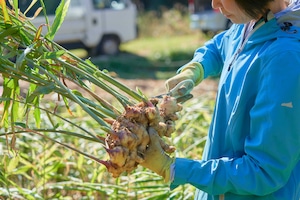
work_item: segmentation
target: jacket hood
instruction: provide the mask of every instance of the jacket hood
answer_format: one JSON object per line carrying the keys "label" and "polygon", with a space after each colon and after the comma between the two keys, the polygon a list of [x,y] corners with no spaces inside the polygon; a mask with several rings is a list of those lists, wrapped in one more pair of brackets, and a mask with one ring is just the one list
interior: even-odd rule
{"label": "jacket hood", "polygon": [[[270,23],[260,23],[265,27],[262,32],[261,30],[260,32],[259,24],[257,28],[258,30],[254,32],[252,37],[249,38],[249,42],[255,44],[280,37],[282,36],[286,37],[288,33],[289,37],[291,37],[298,38],[300,41],[300,0],[294,0],[287,8],[275,14],[271,13],[270,11],[266,17],[266,20],[272,22]],[[277,28],[280,27],[280,29]]]}
{"label": "jacket hood", "polygon": [[280,27],[293,26],[300,28],[300,0],[294,0],[287,8],[275,14],[276,19],[277,17],[277,22]]}

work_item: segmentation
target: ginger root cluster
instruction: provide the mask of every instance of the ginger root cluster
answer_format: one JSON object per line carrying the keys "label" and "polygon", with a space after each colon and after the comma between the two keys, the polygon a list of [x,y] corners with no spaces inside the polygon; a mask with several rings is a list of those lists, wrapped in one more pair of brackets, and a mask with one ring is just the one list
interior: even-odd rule
{"label": "ginger root cluster", "polygon": [[126,172],[130,173],[133,170],[141,163],[144,161],[143,155],[150,141],[150,139],[147,131],[149,127],[153,127],[158,133],[161,138],[161,145],[165,152],[170,153],[175,152],[175,147],[166,144],[162,138],[165,136],[170,137],[175,130],[175,122],[178,118],[176,112],[182,110],[182,106],[178,104],[175,98],[169,96],[165,96],[161,99],[153,98],[146,102],[141,102],[133,106],[127,106],[123,114],[121,115],[115,120],[111,122],[111,130],[107,135],[105,139],[105,148],[109,155],[110,159],[104,164],[113,177],[118,177],[121,173]]}

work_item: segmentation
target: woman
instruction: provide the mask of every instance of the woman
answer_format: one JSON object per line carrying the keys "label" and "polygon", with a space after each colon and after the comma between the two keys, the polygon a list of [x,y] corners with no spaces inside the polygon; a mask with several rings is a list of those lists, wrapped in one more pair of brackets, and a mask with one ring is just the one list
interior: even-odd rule
{"label": "woman", "polygon": [[300,4],[299,0],[291,3],[281,0],[212,0],[213,9],[219,9],[223,15],[230,19],[234,24],[230,29],[217,35],[202,47],[196,50],[194,57],[191,62],[180,68],[179,73],[165,83],[170,90],[179,82],[186,79],[192,79],[196,85],[208,76],[221,74],[215,108],[202,160],[191,160],[183,158],[171,158],[164,153],[158,143],[158,137],[154,130],[150,129],[151,143],[146,153],[144,166],[164,177],[166,181],[171,181],[171,189],[183,184],[191,184],[198,189],[194,199],[263,199],[300,200]]}

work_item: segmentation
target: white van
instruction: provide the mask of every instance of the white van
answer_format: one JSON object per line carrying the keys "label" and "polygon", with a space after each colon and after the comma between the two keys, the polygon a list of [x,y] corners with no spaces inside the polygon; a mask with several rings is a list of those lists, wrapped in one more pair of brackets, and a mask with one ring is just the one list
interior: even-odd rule
{"label": "white van", "polygon": [[208,34],[213,34],[213,35],[221,31],[228,29],[232,25],[231,21],[224,16],[218,9],[213,9],[211,5],[211,0],[189,0],[190,18],[190,28],[193,29],[198,29],[202,31],[203,33]]}
{"label": "white van", "polygon": [[[135,39],[137,36],[137,25],[136,21],[137,15],[137,10],[135,5],[129,0],[71,0],[68,12],[62,25],[56,34],[54,40],[67,48],[78,48],[82,47],[89,51],[89,55],[97,55],[102,54],[113,55],[118,53],[120,44]],[[44,0],[45,5],[50,24],[53,22],[55,11],[61,0]],[[32,21],[37,27],[45,23],[45,17],[41,14]],[[24,0],[20,1],[20,8],[27,8],[32,0]],[[36,5],[25,15],[29,17],[34,15],[34,11],[41,5],[38,5],[39,1],[37,1]],[[43,27],[43,31],[47,31],[47,28]]]}

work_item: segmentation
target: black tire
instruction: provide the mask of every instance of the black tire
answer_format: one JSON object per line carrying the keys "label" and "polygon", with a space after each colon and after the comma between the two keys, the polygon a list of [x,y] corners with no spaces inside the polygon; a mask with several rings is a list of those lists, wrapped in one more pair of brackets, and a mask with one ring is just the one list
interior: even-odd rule
{"label": "black tire", "polygon": [[115,55],[119,53],[120,41],[120,39],[116,36],[104,36],[101,41],[99,45],[99,52],[100,54],[109,55]]}

